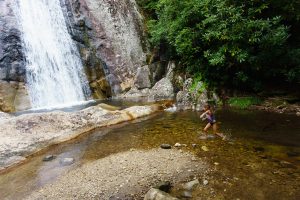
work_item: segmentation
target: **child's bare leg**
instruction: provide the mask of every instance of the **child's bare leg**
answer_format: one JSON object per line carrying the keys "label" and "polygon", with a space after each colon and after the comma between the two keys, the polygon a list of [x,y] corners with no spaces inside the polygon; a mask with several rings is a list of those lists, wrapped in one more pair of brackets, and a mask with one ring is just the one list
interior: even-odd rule
{"label": "child's bare leg", "polygon": [[211,125],[212,124],[208,123],[203,130],[206,134],[208,130],[211,126]]}
{"label": "child's bare leg", "polygon": [[214,134],[215,134],[224,139],[225,138],[224,134],[220,133],[217,132],[217,125],[215,122],[213,125],[213,130]]}
{"label": "child's bare leg", "polygon": [[213,126],[213,132],[214,134],[218,134],[217,131],[217,124],[215,123],[211,126]]}

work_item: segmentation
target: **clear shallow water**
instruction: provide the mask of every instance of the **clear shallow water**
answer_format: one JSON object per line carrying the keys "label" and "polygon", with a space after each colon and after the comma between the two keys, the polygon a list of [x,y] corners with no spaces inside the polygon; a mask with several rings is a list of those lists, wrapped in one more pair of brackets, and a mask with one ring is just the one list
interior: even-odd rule
{"label": "clear shallow water", "polygon": [[[223,141],[218,138],[211,140],[199,140],[199,133],[205,124],[198,118],[199,113],[191,112],[159,113],[149,117],[118,125],[111,128],[101,129],[82,136],[73,141],[53,147],[45,152],[30,159],[24,164],[0,176],[0,196],[10,199],[20,199],[31,191],[51,182],[68,170],[118,152],[127,151],[131,149],[146,149],[157,148],[163,143],[174,144],[178,142],[187,145],[183,150],[189,151],[210,162],[219,162],[224,167],[223,171],[228,176],[239,176],[241,185],[231,192],[241,197],[246,189],[250,193],[264,186],[266,194],[275,194],[279,197],[286,198],[285,191],[298,187],[300,159],[300,126],[298,117],[290,115],[248,111],[224,111],[217,112],[217,118],[220,123],[220,131],[231,136],[232,141]],[[73,157],[76,161],[73,165],[64,167],[59,164],[59,160],[65,157]],[[285,175],[278,176],[274,173],[282,169],[281,161],[290,161],[293,167],[287,169],[283,168]],[[42,158],[47,154],[57,155],[56,159],[50,162],[42,162]],[[209,148],[209,152],[203,152],[200,148],[203,144]],[[287,189],[282,184],[276,185],[277,182],[286,182]],[[215,184],[218,189],[222,183],[216,181]],[[247,189],[240,188],[243,184],[247,185]],[[262,173],[266,175],[262,178],[257,176]],[[192,144],[197,144],[196,148],[192,148]],[[247,169],[255,166],[251,172]],[[217,179],[224,175],[217,174]],[[276,184],[268,184],[275,180]],[[255,184],[259,179],[260,185]],[[293,192],[291,197],[296,196]]]}

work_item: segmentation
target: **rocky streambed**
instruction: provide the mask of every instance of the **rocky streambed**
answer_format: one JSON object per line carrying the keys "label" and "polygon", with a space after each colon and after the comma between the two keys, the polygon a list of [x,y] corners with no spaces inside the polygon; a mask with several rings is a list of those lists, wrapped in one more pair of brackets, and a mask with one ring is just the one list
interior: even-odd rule
{"label": "rocky streambed", "polygon": [[[298,131],[300,127],[294,121],[299,119],[293,115],[273,114],[262,112],[248,112],[221,111],[217,113],[222,132],[231,137],[227,142],[211,135],[204,137],[199,133],[199,129],[205,124],[199,120],[197,112],[176,112],[172,113],[160,112],[154,115],[129,122],[123,123],[111,128],[102,128],[64,144],[52,147],[46,152],[31,158],[23,165],[0,175],[0,195],[7,199],[142,199],[160,195],[154,187],[163,190],[167,188],[171,199],[261,199],[299,199],[300,161],[299,136]],[[61,161],[65,158],[73,158],[73,162],[68,165],[62,165]],[[47,162],[41,161],[48,155],[54,155],[54,159]],[[285,124],[275,124],[269,125],[271,119],[285,122]],[[161,144],[169,144],[168,149],[161,149]],[[289,129],[288,138],[285,131],[294,123],[293,129]]]}

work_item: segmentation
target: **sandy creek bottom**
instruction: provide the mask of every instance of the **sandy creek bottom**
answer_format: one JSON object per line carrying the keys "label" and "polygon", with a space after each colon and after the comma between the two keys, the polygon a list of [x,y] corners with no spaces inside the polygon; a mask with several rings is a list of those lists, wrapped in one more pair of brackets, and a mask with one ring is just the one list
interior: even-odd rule
{"label": "sandy creek bottom", "polygon": [[[194,199],[300,199],[300,118],[295,116],[254,111],[219,110],[216,115],[221,131],[230,137],[230,141],[223,141],[219,138],[204,140],[199,139],[199,131],[206,124],[199,119],[199,113],[187,111],[170,113],[162,112],[145,118],[98,130],[81,136],[75,140],[52,147],[46,151],[29,159],[26,163],[8,171],[0,174],[0,199],[21,199],[32,192],[54,181],[60,176],[68,171],[98,159],[120,152],[124,152],[133,149],[146,149],[159,148],[160,144],[167,143],[174,145],[176,143],[187,144],[180,150],[190,152],[204,161],[213,169],[208,175],[209,186],[199,188],[193,192]],[[61,166],[59,160],[66,157],[75,158],[75,164],[68,166]],[[49,154],[57,155],[55,160],[48,162],[42,162],[43,157]],[[178,196],[180,192],[174,188],[171,195]],[[207,146],[208,151],[203,151],[202,146]],[[198,144],[194,148],[192,144]]]}

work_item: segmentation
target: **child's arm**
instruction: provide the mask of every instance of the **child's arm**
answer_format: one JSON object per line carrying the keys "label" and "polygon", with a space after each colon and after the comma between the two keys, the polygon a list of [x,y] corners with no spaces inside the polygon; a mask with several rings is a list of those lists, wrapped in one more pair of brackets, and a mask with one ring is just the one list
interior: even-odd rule
{"label": "child's arm", "polygon": [[207,111],[200,115],[200,118],[203,118],[209,111],[208,109]]}

